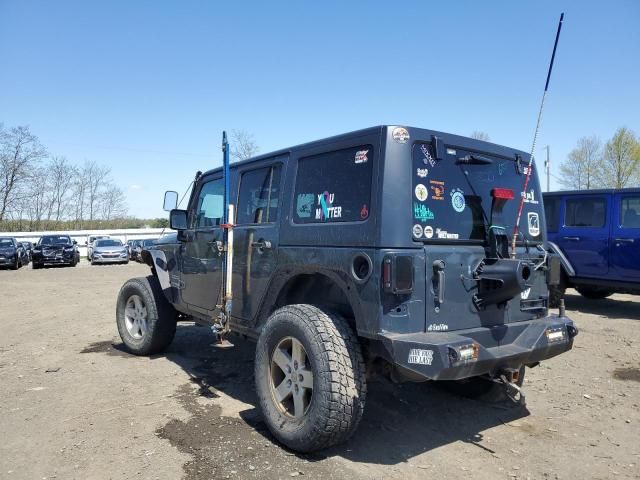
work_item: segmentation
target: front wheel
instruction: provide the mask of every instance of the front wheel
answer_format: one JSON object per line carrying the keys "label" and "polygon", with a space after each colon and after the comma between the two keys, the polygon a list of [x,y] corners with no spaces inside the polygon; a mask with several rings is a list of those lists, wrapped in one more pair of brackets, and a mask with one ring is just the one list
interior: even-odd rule
{"label": "front wheel", "polygon": [[354,332],[346,320],[339,316],[312,305],[289,305],[278,310],[271,315],[261,333],[256,347],[255,378],[258,398],[265,422],[272,433],[278,440],[293,450],[309,452],[333,446],[348,439],[355,430],[363,414],[366,394],[365,367],[359,343]]}
{"label": "front wheel", "polygon": [[119,293],[117,301],[116,316],[117,327],[121,338],[127,349],[132,353],[138,355],[149,355],[162,352],[172,341],[176,332],[177,312],[164,296],[160,285],[156,277],[149,276],[130,279],[124,284]]}

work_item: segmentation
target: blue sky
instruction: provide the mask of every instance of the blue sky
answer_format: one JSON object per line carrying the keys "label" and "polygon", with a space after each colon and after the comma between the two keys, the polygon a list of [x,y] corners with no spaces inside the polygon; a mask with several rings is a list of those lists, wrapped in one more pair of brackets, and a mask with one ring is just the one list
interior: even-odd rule
{"label": "blue sky", "polygon": [[542,161],[544,145],[550,145],[554,174],[579,137],[596,134],[605,140],[621,125],[640,133],[640,1],[431,2],[407,0],[403,2],[287,1],[280,2],[118,1],[113,2],[0,0],[0,121],[9,126],[28,124],[52,153],[79,162],[89,158],[110,166],[114,180],[127,191],[130,214],[141,216],[163,216],[161,195],[165,189],[184,190],[195,172],[219,165],[221,130],[244,129],[255,134],[261,153],[377,124],[403,124],[468,135],[474,130],[487,131],[492,141],[529,151],[559,14],[566,14],[536,154]]}

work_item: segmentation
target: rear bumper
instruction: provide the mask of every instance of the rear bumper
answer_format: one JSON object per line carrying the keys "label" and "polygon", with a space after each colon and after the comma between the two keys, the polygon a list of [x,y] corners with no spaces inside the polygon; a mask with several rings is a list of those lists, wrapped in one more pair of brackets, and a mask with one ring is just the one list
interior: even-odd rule
{"label": "rear bumper", "polygon": [[[405,334],[383,334],[379,337],[387,355],[395,365],[410,371],[414,374],[429,380],[454,380],[493,373],[506,368],[516,368],[545,360],[565,352],[572,348],[577,329],[569,318],[552,315],[542,319],[450,332],[436,332]],[[456,353],[460,348],[473,345],[477,352],[477,359],[461,360]],[[554,332],[550,339],[548,333]]]}

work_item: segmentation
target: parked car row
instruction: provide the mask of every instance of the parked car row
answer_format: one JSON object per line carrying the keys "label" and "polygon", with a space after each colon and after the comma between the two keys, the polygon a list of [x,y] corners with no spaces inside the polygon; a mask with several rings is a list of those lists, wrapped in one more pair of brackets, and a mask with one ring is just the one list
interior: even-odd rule
{"label": "parked car row", "polygon": [[[19,242],[13,237],[0,237],[0,267],[8,267],[15,270],[32,263],[32,269],[38,269],[46,265],[62,265],[75,266],[80,260],[80,255],[76,241],[66,234],[43,235],[35,245],[28,241]],[[121,240],[104,235],[93,235],[87,238],[87,258],[91,264],[120,263],[126,264],[131,260],[142,261],[142,251],[151,248],[155,245],[156,239],[142,239],[130,240],[125,244]]]}

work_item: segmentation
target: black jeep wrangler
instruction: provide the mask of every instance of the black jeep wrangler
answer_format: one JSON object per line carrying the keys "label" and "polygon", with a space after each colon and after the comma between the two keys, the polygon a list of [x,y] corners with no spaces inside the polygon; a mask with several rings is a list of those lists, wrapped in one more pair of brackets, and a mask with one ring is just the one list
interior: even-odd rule
{"label": "black jeep wrangler", "polygon": [[[302,451],[319,450],[347,439],[363,415],[368,370],[386,371],[396,381],[438,381],[467,396],[503,392],[514,401],[520,400],[524,369],[571,349],[577,329],[562,309],[559,315],[548,313],[548,285],[559,281],[559,262],[547,252],[544,213],[536,171],[532,171],[527,192],[522,192],[530,155],[510,148],[440,132],[394,126],[380,126],[294,147],[233,164],[226,178],[221,167],[198,175],[186,210],[175,210],[176,193],[168,192],[171,226],[178,235],[142,253],[153,274],[149,277],[132,279],[122,287],[117,302],[117,327],[125,345],[134,354],[147,355],[162,351],[172,341],[178,320],[185,319],[208,324],[222,336],[231,331],[256,339],[255,378],[257,395],[264,419],[274,436],[291,448]],[[521,198],[524,206],[515,252],[510,243]],[[230,216],[225,216],[225,179],[230,193]]]}

